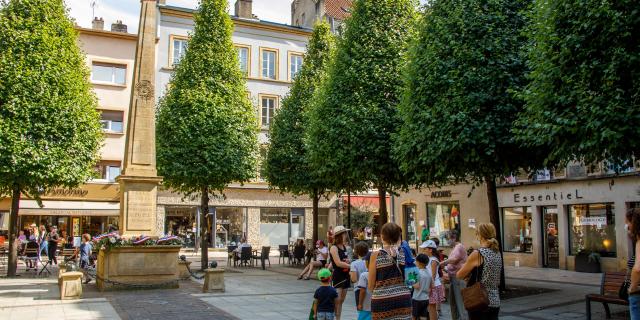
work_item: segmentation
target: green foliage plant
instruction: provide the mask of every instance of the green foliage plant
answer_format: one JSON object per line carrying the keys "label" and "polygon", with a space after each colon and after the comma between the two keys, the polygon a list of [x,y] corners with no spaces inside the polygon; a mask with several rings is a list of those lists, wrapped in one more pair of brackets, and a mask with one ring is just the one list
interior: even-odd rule
{"label": "green foliage plant", "polygon": [[409,41],[412,37],[416,19],[417,2],[410,0],[381,0],[377,1],[355,0],[350,15],[345,24],[345,30],[338,44],[335,60],[330,66],[328,78],[314,99],[314,106],[311,111],[308,138],[311,161],[321,174],[329,179],[332,190],[352,192],[365,190],[371,187],[378,189],[380,198],[380,223],[387,222],[386,193],[404,186],[404,179],[396,163],[391,156],[391,135],[396,132],[399,121],[397,107],[403,84],[401,75],[405,64]]}
{"label": "green foliage plant", "polygon": [[256,177],[257,141],[257,121],[253,106],[248,98],[243,75],[239,68],[239,61],[231,39],[233,26],[227,11],[227,0],[203,0],[194,17],[195,26],[184,55],[176,67],[167,92],[160,102],[157,114],[157,162],[159,174],[164,177],[164,186],[188,196],[200,195],[201,201],[200,235],[202,255],[202,268],[206,269],[208,260],[206,216],[209,212],[209,195],[217,193],[222,194],[226,186],[232,182],[244,183]]}
{"label": "green foliage plant", "polygon": [[62,0],[2,0],[0,7],[0,193],[10,195],[12,199],[9,227],[9,246],[8,277],[15,277],[17,265],[15,241],[18,231],[17,220],[21,193],[40,202],[40,194],[54,187],[75,187],[91,178],[94,173],[94,165],[98,160],[103,138],[96,98],[89,82],[89,74],[84,55],[78,46],[78,36]]}
{"label": "green foliage plant", "polygon": [[515,131],[523,144],[530,148],[548,147],[550,151],[546,160],[550,165],[576,160],[589,164],[605,161],[620,168],[632,164],[629,160],[640,155],[640,9],[637,1],[629,0],[604,1],[588,0],[542,0],[534,2],[532,13],[532,25],[526,32],[532,44],[529,54],[530,82],[523,93],[526,103],[526,111],[522,113]]}
{"label": "green foliage plant", "polygon": [[522,149],[516,141],[511,131],[514,122],[524,103],[516,94],[525,84],[526,67],[523,49],[528,43],[522,32],[527,24],[526,13],[529,4],[528,0],[434,0],[426,7],[416,41],[410,52],[410,60],[406,74],[406,88],[400,108],[403,125],[395,137],[394,153],[409,180],[418,186],[437,186],[464,182],[476,184],[486,183],[491,222],[495,225],[500,240],[500,220],[496,190],[496,178],[506,176],[520,168],[535,166],[538,160],[535,151]]}
{"label": "green foliage plant", "polygon": [[317,22],[307,47],[307,51],[304,57],[304,63],[299,73],[295,77],[289,94],[283,99],[281,107],[275,115],[270,127],[270,142],[262,174],[272,187],[276,187],[282,192],[287,192],[297,195],[309,195],[313,201],[313,237],[314,243],[318,238],[318,204],[321,196],[327,188],[322,176],[318,175],[310,164],[305,137],[305,133],[308,123],[308,113],[314,93],[326,77],[326,70],[334,51],[334,37],[327,22]]}

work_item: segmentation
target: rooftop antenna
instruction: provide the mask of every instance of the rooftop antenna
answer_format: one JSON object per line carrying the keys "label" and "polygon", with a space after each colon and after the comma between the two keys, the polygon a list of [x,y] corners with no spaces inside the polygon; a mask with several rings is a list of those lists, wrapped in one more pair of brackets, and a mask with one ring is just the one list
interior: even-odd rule
{"label": "rooftop antenna", "polygon": [[92,9],[92,20],[93,18],[94,16],[95,18],[95,10],[98,6],[98,0],[90,0],[90,6]]}

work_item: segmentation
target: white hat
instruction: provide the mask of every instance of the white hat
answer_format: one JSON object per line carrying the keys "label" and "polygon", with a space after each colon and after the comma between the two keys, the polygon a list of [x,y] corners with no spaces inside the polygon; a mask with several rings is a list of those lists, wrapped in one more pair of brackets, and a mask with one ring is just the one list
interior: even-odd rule
{"label": "white hat", "polygon": [[336,236],[340,234],[341,233],[349,231],[351,229],[348,229],[343,226],[336,226],[334,229],[334,235]]}
{"label": "white hat", "polygon": [[437,249],[437,247],[436,243],[432,240],[426,240],[428,241],[424,241],[420,246],[420,248],[430,248]]}

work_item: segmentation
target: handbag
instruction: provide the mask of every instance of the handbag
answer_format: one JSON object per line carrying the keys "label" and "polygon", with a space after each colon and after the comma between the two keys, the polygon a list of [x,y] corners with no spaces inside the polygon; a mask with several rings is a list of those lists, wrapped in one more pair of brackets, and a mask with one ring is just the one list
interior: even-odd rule
{"label": "handbag", "polygon": [[[463,303],[466,310],[471,312],[488,310],[489,304],[489,299],[487,291],[483,284],[480,281],[482,277],[481,273],[479,270],[480,265],[484,264],[484,258],[483,261],[478,267],[478,271],[476,275],[476,282],[472,285],[468,287],[461,290],[461,294],[463,299]],[[479,253],[481,257],[483,256]]]}
{"label": "handbag", "polygon": [[630,282],[627,278],[622,284],[619,290],[618,294],[620,299],[624,300],[628,302],[629,298],[629,294],[628,289],[629,291]]}

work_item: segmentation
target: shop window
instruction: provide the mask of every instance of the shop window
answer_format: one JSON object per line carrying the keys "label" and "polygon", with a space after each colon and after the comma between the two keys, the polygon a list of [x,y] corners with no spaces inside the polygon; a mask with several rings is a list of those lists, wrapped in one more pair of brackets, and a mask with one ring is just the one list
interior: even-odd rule
{"label": "shop window", "polygon": [[416,205],[403,205],[404,223],[405,221],[404,230],[406,230],[406,235],[405,240],[410,241],[417,241],[416,234],[416,219],[415,221]]}
{"label": "shop window", "polygon": [[502,208],[503,220],[503,246],[505,252],[515,252],[532,253],[532,232],[531,228],[532,224],[532,207],[516,207],[512,208]]}
{"label": "shop window", "polygon": [[101,113],[101,120],[100,120],[103,130],[108,133],[123,133],[123,111],[118,111],[102,110]]}
{"label": "shop window", "polygon": [[216,208],[216,237],[215,246],[218,248],[225,248],[230,245],[234,246],[239,244],[244,235],[244,217],[242,208]]}
{"label": "shop window", "polygon": [[290,238],[296,239],[305,237],[305,210],[302,208],[294,208],[291,212],[291,223],[290,234],[291,234]]}
{"label": "shop window", "polygon": [[287,208],[261,208],[260,217],[261,222],[260,227],[261,244],[264,246],[270,246],[274,247],[278,245],[282,245],[289,244],[289,225],[291,213],[291,209]]}
{"label": "shop window", "polygon": [[603,257],[616,257],[616,245],[615,222],[614,205],[611,203],[602,203],[598,204],[576,205],[569,206],[569,218],[570,254],[575,255],[582,251],[599,253]]}
{"label": "shop window", "polygon": [[91,80],[95,82],[108,84],[125,85],[126,71],[126,66],[124,65],[111,64],[103,63],[93,62],[92,66],[91,75]]}
{"label": "shop window", "polygon": [[440,246],[451,246],[448,235],[451,230],[457,230],[460,234],[460,209],[459,202],[453,202],[429,203],[427,205],[427,227],[429,231],[429,238],[438,238],[440,241]]}
{"label": "shop window", "polygon": [[183,241],[183,246],[188,247],[194,247],[197,236],[197,222],[196,217],[197,211],[195,207],[167,207],[165,210],[165,234],[177,236]]}

